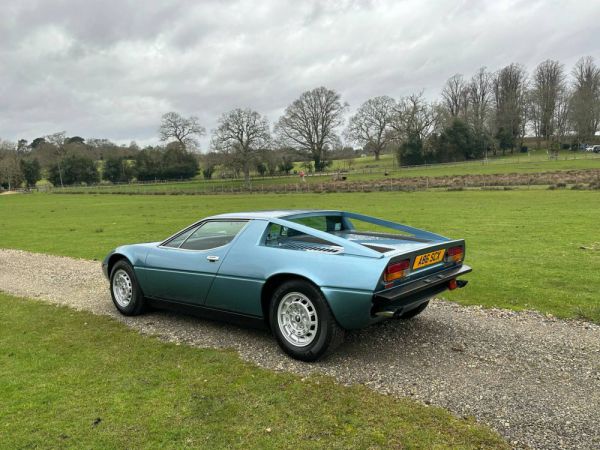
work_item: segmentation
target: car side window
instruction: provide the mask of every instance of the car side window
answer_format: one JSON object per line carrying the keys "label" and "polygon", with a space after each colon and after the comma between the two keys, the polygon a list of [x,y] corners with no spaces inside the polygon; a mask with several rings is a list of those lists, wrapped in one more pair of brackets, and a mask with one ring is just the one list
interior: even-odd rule
{"label": "car side window", "polygon": [[265,245],[270,246],[278,246],[281,239],[288,236],[287,235],[288,230],[287,227],[282,227],[281,225],[270,223],[267,228],[265,239]]}
{"label": "car side window", "polygon": [[330,248],[339,247],[330,242],[288,227],[272,223],[270,223],[266,229],[264,245],[271,247],[275,247],[292,249],[305,250],[309,249],[316,250],[322,249],[325,247]]}
{"label": "car side window", "polygon": [[163,247],[167,247],[178,248],[193,232],[197,230],[198,226],[195,226],[181,233],[162,245]]}
{"label": "car side window", "polygon": [[181,249],[196,250],[206,250],[223,246],[232,241],[245,225],[247,221],[209,221],[194,230],[180,246]]}

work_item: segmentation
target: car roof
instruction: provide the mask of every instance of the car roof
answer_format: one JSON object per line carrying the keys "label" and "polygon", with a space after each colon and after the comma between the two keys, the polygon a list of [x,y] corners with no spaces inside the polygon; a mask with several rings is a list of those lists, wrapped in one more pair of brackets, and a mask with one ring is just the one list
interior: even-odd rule
{"label": "car roof", "polygon": [[227,213],[207,217],[207,219],[262,219],[266,220],[274,218],[278,218],[280,219],[305,215],[339,214],[341,214],[341,211],[333,210],[304,209],[302,210],[276,210],[254,211]]}

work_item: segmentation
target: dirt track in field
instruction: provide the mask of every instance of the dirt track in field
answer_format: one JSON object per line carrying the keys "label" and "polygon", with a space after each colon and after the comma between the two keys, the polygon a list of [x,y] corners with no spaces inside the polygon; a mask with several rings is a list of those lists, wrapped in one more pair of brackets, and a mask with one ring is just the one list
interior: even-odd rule
{"label": "dirt track in field", "polygon": [[33,298],[113,317],[135,329],[167,339],[200,347],[233,348],[245,359],[264,367],[303,374],[316,373],[331,375],[344,384],[362,383],[380,392],[410,397],[424,403],[442,406],[461,416],[472,416],[498,430],[514,447],[553,448],[600,448],[600,326],[581,322],[559,320],[530,312],[523,313],[467,307],[436,300],[425,313],[410,322],[390,321],[347,335],[345,344],[327,359],[315,364],[300,363],[284,356],[268,333],[166,312],[157,312],[134,318],[121,317],[113,306],[98,262],[37,254],[13,250],[0,250],[0,290],[16,295]]}

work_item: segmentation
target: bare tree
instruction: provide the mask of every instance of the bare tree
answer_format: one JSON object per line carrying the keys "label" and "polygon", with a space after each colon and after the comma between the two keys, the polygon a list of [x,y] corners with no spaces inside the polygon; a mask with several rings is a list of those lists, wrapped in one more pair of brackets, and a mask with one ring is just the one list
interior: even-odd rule
{"label": "bare tree", "polygon": [[393,117],[396,104],[395,100],[387,96],[378,96],[370,99],[363,103],[355,115],[350,118],[349,125],[345,132],[347,139],[357,143],[364,148],[368,147],[374,154],[376,160],[379,160],[381,153],[391,139],[391,124]]}
{"label": "bare tree", "polygon": [[492,102],[492,77],[485,67],[482,67],[471,79],[467,86],[468,97],[470,105],[469,116],[469,121],[476,132],[482,132],[486,127],[488,123]]}
{"label": "bare tree", "polygon": [[266,118],[262,117],[259,113],[248,108],[244,109],[238,108],[222,115],[219,119],[217,129],[213,130],[212,143],[213,149],[228,156],[225,160],[237,166],[242,170],[246,183],[249,183],[249,177],[250,169],[255,162],[256,156],[259,151],[270,147],[270,129]]}
{"label": "bare tree", "polygon": [[526,119],[526,113],[527,75],[525,70],[521,65],[513,63],[500,70],[493,79],[493,87],[495,103],[495,117],[496,135],[503,152],[509,147],[513,152],[518,140],[522,141],[524,134]]}
{"label": "bare tree", "polygon": [[342,102],[339,93],[324,87],[320,87],[304,92],[300,97],[287,107],[283,115],[276,124],[275,131],[282,145],[291,147],[304,152],[311,156],[314,161],[315,169],[320,171],[324,168],[326,161],[326,152],[329,147],[333,147],[339,143],[339,138],[335,132],[343,124],[343,115],[349,105]]}
{"label": "bare tree", "polygon": [[565,78],[563,65],[557,61],[547,60],[538,65],[534,72],[530,98],[531,106],[530,110],[536,136],[543,139],[548,142],[553,135],[555,130],[557,100],[565,88]]}
{"label": "bare tree", "polygon": [[0,140],[0,184],[4,184],[11,190],[19,187],[23,180],[21,168],[19,162],[19,156],[16,145],[12,142]]}
{"label": "bare tree", "polygon": [[490,115],[493,101],[492,76],[485,67],[481,67],[475,75],[474,74],[466,87],[468,97],[469,107],[467,117],[467,121],[471,126],[475,136],[480,144],[483,148],[483,153],[487,156],[487,149],[490,139]]}
{"label": "bare tree", "polygon": [[212,151],[207,153],[200,156],[200,160],[201,168],[204,179],[211,180],[216,167],[223,162],[222,156],[216,152]]}
{"label": "bare tree", "polygon": [[570,115],[572,125],[580,141],[592,138],[597,130],[600,122],[600,68],[597,67],[592,57],[586,57],[580,59],[576,64],[572,72],[574,80]]}
{"label": "bare tree", "polygon": [[442,92],[443,105],[452,118],[459,117],[464,118],[467,113],[469,104],[468,87],[462,75],[460,74],[456,74],[447,80]]}
{"label": "bare tree", "polygon": [[65,145],[66,136],[66,132],[62,131],[49,135],[45,137],[45,141],[53,146],[53,150],[52,151],[57,160],[57,162],[61,187],[63,187],[63,178],[62,161],[66,155],[67,151]]}
{"label": "bare tree", "polygon": [[411,136],[416,136],[423,141],[434,129],[439,119],[439,115],[435,106],[426,102],[422,92],[408,96],[400,99],[396,105],[395,112],[391,125],[395,133],[395,138],[401,141],[408,139]]}
{"label": "bare tree", "polygon": [[441,121],[440,118],[444,116],[443,108],[438,105],[428,103],[420,92],[400,99],[396,105],[394,117],[391,125],[393,130],[396,156],[399,164],[420,164],[425,157],[424,150],[424,144],[426,140],[434,131]]}
{"label": "bare tree", "polygon": [[206,130],[200,125],[197,117],[193,116],[186,118],[175,112],[168,112],[162,116],[159,131],[161,141],[168,141],[173,139],[178,142],[186,150],[193,150],[198,148],[199,144],[197,139],[205,134]]}
{"label": "bare tree", "polygon": [[564,88],[558,95],[556,100],[555,117],[554,121],[555,129],[554,133],[558,142],[564,142],[564,139],[569,130],[569,124],[570,104],[571,94],[568,88]]}

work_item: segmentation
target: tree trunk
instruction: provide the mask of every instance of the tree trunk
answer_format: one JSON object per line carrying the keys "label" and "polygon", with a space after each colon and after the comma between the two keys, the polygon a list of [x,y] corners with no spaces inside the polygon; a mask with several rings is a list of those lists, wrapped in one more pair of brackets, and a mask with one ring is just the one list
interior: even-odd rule
{"label": "tree trunk", "polygon": [[58,162],[59,176],[61,187],[61,188],[65,187],[63,185],[62,171],[61,167],[60,160]]}
{"label": "tree trunk", "polygon": [[321,151],[319,150],[315,151],[313,153],[314,168],[315,172],[319,172],[322,171],[321,162],[322,161],[321,156]]}
{"label": "tree trunk", "polygon": [[248,163],[246,162],[243,167],[244,181],[245,185],[247,188],[250,187],[250,168]]}

